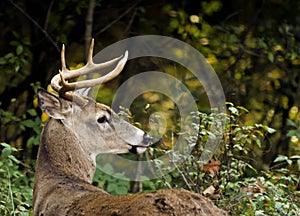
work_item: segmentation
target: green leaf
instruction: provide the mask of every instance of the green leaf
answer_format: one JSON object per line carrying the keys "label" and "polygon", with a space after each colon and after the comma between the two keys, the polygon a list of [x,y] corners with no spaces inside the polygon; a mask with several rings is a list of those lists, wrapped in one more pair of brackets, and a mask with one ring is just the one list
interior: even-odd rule
{"label": "green leaf", "polygon": [[14,68],[15,72],[18,72],[20,68],[20,65],[18,64],[16,64]]}
{"label": "green leaf", "polygon": [[1,143],[0,142],[1,146],[5,147],[2,149],[1,157],[3,158],[7,158],[14,157],[12,154],[11,156],[12,152],[17,151],[17,149],[13,147],[6,143]]}
{"label": "green leaf", "polygon": [[0,143],[0,145],[4,147],[5,148],[11,148],[11,146],[9,144],[5,143]]}
{"label": "green leaf", "polygon": [[26,146],[30,148],[32,148],[32,147],[34,143],[34,137],[30,137],[27,141],[27,145]]}
{"label": "green leaf", "polygon": [[4,158],[8,158],[9,154],[10,156],[12,151],[11,148],[5,148],[2,150],[1,157]]}
{"label": "green leaf", "polygon": [[117,188],[117,192],[116,190],[117,194],[127,194],[128,192],[128,190],[126,186],[120,185],[122,186],[118,186]]}
{"label": "green leaf", "polygon": [[261,141],[257,136],[253,135],[254,141],[256,142],[257,146],[261,147]]}
{"label": "green leaf", "polygon": [[16,49],[16,54],[19,55],[23,52],[23,46],[19,45]]}
{"label": "green leaf", "polygon": [[281,162],[289,160],[288,159],[288,157],[284,155],[280,155],[274,160],[275,164],[277,162]]}
{"label": "green leaf", "polygon": [[272,128],[268,127],[266,127],[268,133],[272,134],[276,132],[276,130]]}
{"label": "green leaf", "polygon": [[263,125],[259,124],[255,124],[256,127],[261,127],[267,132],[271,134],[275,133],[276,131],[276,130],[270,127]]}
{"label": "green leaf", "polygon": [[114,183],[110,183],[109,185],[108,183],[107,191],[110,192],[116,192],[117,190],[117,185]]}
{"label": "green leaf", "polygon": [[273,63],[274,61],[274,56],[270,51],[267,55],[269,61]]}
{"label": "green leaf", "polygon": [[297,165],[299,173],[300,171],[300,158],[298,161],[297,159]]}
{"label": "green leaf", "polygon": [[37,113],[35,109],[29,109],[27,112],[32,116],[37,116]]}
{"label": "green leaf", "polygon": [[102,170],[106,173],[112,173],[113,169],[112,165],[108,164],[105,164],[101,170]]}
{"label": "green leaf", "polygon": [[295,122],[291,121],[293,120],[287,119],[287,124],[288,126],[292,126],[296,128],[297,128],[297,124],[296,126]]}
{"label": "green leaf", "polygon": [[249,110],[242,106],[236,106],[237,108],[244,111],[248,113],[249,111]]}
{"label": "green leaf", "polygon": [[231,113],[235,115],[239,115],[239,110],[237,108],[233,107],[229,107],[228,109]]}
{"label": "green leaf", "polygon": [[238,41],[238,39],[235,35],[231,34],[229,37],[229,43],[234,43]]}
{"label": "green leaf", "polygon": [[292,160],[287,157],[288,156],[283,155],[279,155],[274,161],[275,163],[278,162],[284,162],[284,161],[288,163],[290,166],[292,164]]}
{"label": "green leaf", "polygon": [[258,44],[261,48],[266,49],[267,48],[267,44],[265,43],[264,38],[263,40],[262,38],[258,40]]}
{"label": "green leaf", "polygon": [[226,105],[233,106],[235,105],[231,102],[226,102]]}
{"label": "green leaf", "polygon": [[21,163],[20,162],[14,155],[9,155],[8,158],[13,161],[17,164]]}
{"label": "green leaf", "polygon": [[14,55],[13,53],[9,53],[5,55],[4,58],[9,59],[15,56]]}
{"label": "green leaf", "polygon": [[300,137],[300,132],[297,131],[296,136],[299,140]]}
{"label": "green leaf", "polygon": [[29,127],[30,128],[34,126],[35,125],[33,120],[29,120],[31,119],[23,121],[22,120],[22,125],[26,126],[24,127]]}
{"label": "green leaf", "polygon": [[240,150],[241,152],[243,149],[243,147],[241,145],[237,144],[232,147],[235,148],[236,148]]}
{"label": "green leaf", "polygon": [[295,130],[289,130],[287,134],[286,133],[287,137],[292,137],[297,135],[297,131]]}
{"label": "green leaf", "polygon": [[0,58],[0,65],[3,65],[7,63],[7,60],[3,58]]}

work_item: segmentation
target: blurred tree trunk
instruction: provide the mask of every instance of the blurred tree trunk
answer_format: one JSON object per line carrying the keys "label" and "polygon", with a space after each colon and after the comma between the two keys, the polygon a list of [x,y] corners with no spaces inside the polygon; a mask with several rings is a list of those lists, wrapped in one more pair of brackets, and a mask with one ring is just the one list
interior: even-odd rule
{"label": "blurred tree trunk", "polygon": [[85,30],[85,58],[87,61],[87,56],[90,44],[92,37],[93,21],[93,17],[95,5],[95,0],[90,0],[87,12],[85,24],[86,25]]}

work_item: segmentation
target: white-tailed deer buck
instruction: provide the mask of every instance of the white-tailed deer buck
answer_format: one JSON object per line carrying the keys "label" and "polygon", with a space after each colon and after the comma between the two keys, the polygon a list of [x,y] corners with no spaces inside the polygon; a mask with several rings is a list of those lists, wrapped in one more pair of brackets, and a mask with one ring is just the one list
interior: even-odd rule
{"label": "white-tailed deer buck", "polygon": [[[82,68],[72,71],[67,70],[65,62],[65,52],[63,47],[61,55],[62,69],[51,81],[52,88],[58,92],[57,96],[42,89],[38,90],[39,107],[51,117],[44,128],[41,138],[37,160],[33,199],[34,215],[44,216],[51,215],[61,216],[66,215],[129,215],[135,216],[140,215],[227,215],[224,211],[219,209],[208,199],[198,194],[181,189],[161,190],[143,194],[112,196],[91,184],[96,166],[96,155],[109,153],[118,154],[131,152],[136,153],[143,153],[149,147],[151,139],[145,132],[120,119],[108,106],[95,102],[92,98],[76,94],[75,89],[86,88],[104,83],[116,77],[122,71],[127,59],[127,52],[123,56],[101,64],[94,64],[92,59],[93,45],[93,40],[90,47],[87,64]],[[111,72],[100,78],[69,83],[70,79],[98,71],[103,68],[116,64],[118,65]]]}

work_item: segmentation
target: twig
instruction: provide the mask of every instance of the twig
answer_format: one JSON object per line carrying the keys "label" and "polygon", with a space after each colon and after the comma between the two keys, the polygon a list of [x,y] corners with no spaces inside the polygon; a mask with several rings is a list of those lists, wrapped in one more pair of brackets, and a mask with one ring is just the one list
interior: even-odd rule
{"label": "twig", "polygon": [[9,182],[8,183],[9,189],[10,197],[12,204],[13,215],[15,216],[15,207],[14,203],[13,194],[11,186],[11,177],[10,172],[8,167],[7,166],[8,178]]}
{"label": "twig", "polygon": [[44,26],[44,30],[46,31],[48,27],[48,23],[49,19],[53,4],[54,1],[52,0],[50,3],[48,8],[46,17]]}
{"label": "twig", "polygon": [[125,30],[123,31],[125,32],[129,31],[130,27],[131,27],[135,17],[137,13],[137,10],[135,9],[133,14]]}
{"label": "twig", "polygon": [[182,177],[182,178],[184,181],[189,190],[192,191],[192,188],[188,181],[187,177],[188,177],[190,182],[193,182],[188,175],[188,173],[186,177],[185,175],[179,168],[176,163],[171,159],[173,158],[170,158],[172,162],[172,163],[175,167],[176,169]]}
{"label": "twig", "polygon": [[139,4],[141,0],[140,0],[135,3],[129,8],[118,17],[114,20],[99,31],[96,34],[95,32],[95,36],[97,36],[103,33],[104,32],[117,22],[128,13]]}
{"label": "twig", "polygon": [[224,26],[225,23],[229,20],[235,16],[236,16],[243,12],[243,10],[240,10],[236,11],[228,15],[222,22],[222,26]]}
{"label": "twig", "polygon": [[20,7],[11,0],[8,1],[16,8],[31,22],[41,31],[52,44],[56,49],[59,53],[60,51],[60,50],[58,46],[48,33],[30,16]]}

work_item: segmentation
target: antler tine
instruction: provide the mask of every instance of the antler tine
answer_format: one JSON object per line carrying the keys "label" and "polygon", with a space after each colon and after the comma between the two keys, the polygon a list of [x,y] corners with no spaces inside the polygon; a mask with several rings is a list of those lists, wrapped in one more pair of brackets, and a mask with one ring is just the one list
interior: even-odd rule
{"label": "antler tine", "polygon": [[118,63],[117,65],[112,71],[105,75],[101,77],[94,79],[87,80],[76,82],[71,83],[67,83],[68,88],[67,86],[66,88],[68,91],[77,88],[82,88],[95,86],[101,84],[103,84],[113,79],[120,74],[120,73],[123,69],[126,63],[128,56],[128,51],[126,51],[123,57]]}
{"label": "antler tine", "polygon": [[[71,83],[67,83],[63,77],[63,75],[65,74],[61,73],[61,79],[63,83],[63,85],[59,91],[60,94],[64,94],[66,92],[81,88],[90,87],[105,83],[111,80],[117,76],[118,76],[124,67],[128,57],[128,51],[126,51],[124,56],[119,62],[115,68],[110,72],[104,76],[94,79],[87,80],[76,82]],[[98,66],[96,65],[95,65],[96,67]]]}
{"label": "antler tine", "polygon": [[52,78],[51,83],[52,88],[57,92],[59,92],[61,88],[60,84],[59,86],[60,81],[63,81],[62,76],[63,78],[62,73],[62,71],[67,71],[65,57],[65,46],[63,43],[61,53],[61,60],[62,68],[63,69],[59,70],[59,74],[56,75]]}
{"label": "antler tine", "polygon": [[[123,55],[112,60],[103,63],[97,64],[93,63],[93,55],[94,39],[92,39],[89,50],[87,62],[85,66],[81,68],[71,71],[66,68],[65,55],[65,45],[62,46],[61,56],[62,68],[57,75],[54,76],[51,81],[52,88],[59,93],[60,96],[68,100],[72,100],[76,99],[79,103],[83,103],[82,99],[70,92],[76,89],[88,87],[92,87],[109,81],[118,76],[124,67],[128,57],[128,51],[125,52],[124,57]],[[91,73],[97,72],[101,69],[112,65],[117,62],[118,62],[117,66],[110,72],[102,77],[95,79],[86,80],[72,83],[68,83],[68,80],[74,78]]]}
{"label": "antler tine", "polygon": [[94,42],[94,38],[92,38],[91,43],[89,49],[87,61],[88,65],[90,63],[93,63],[93,54]]}
{"label": "antler tine", "polygon": [[63,44],[62,46],[61,57],[62,71],[66,71],[67,70],[66,66],[65,55],[65,45]]}

